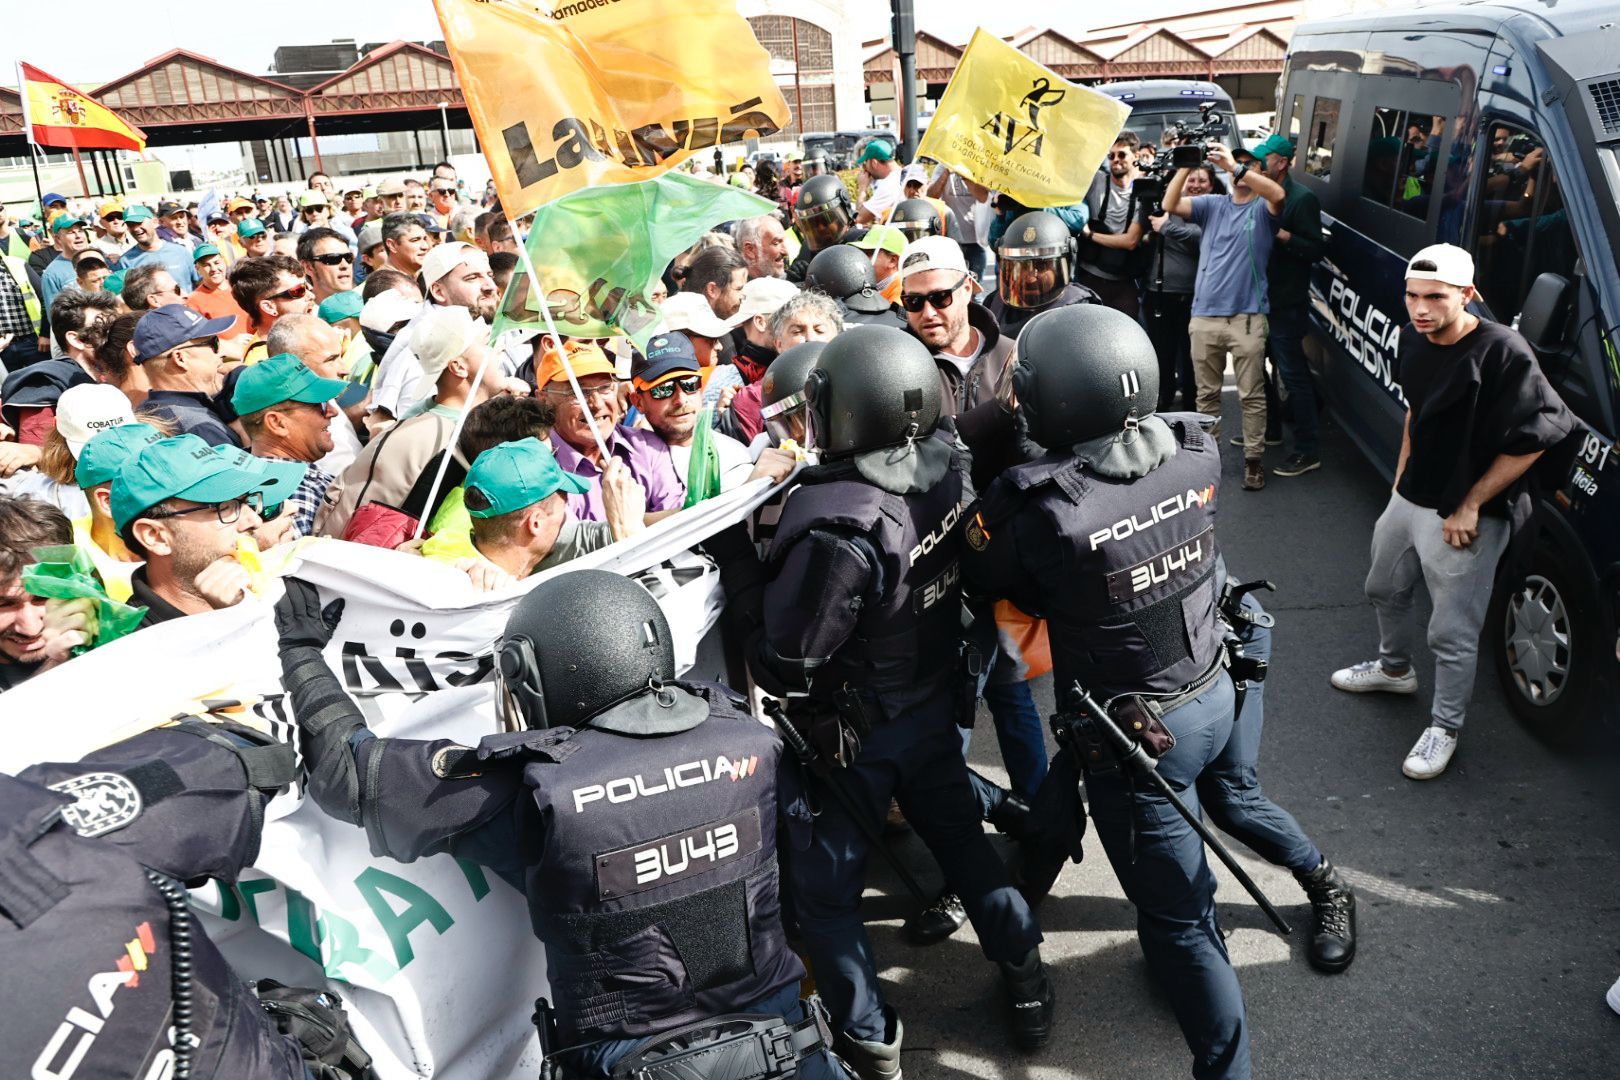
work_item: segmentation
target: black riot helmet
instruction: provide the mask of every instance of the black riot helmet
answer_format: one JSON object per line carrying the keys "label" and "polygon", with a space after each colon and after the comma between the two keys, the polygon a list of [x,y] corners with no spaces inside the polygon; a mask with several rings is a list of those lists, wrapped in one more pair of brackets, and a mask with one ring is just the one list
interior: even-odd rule
{"label": "black riot helmet", "polygon": [[809,408],[809,444],[827,460],[894,446],[930,435],[937,425],[941,409],[941,391],[937,365],[925,346],[916,337],[892,326],[864,325],[846,329],[824,347],[806,381],[805,390]]}
{"label": "black riot helmet", "polygon": [[805,384],[827,343],[820,341],[807,341],[791,347],[779,354],[770,364],[762,380],[761,393],[761,413],[766,429],[778,445],[789,438],[803,447],[806,440],[805,400]]}
{"label": "black riot helmet", "polygon": [[1136,320],[1100,303],[1060,307],[1033,316],[1019,333],[1011,382],[1029,438],[1046,448],[1063,448],[1126,429],[1155,412],[1159,390],[1158,360],[1149,336]]}
{"label": "black riot helmet", "polygon": [[806,246],[813,252],[841,243],[854,217],[854,208],[850,195],[841,178],[832,173],[809,178],[801,187],[795,205],[795,223]]}
{"label": "black riot helmet", "polygon": [[496,648],[499,684],[498,704],[504,727],[509,730],[578,727],[613,706],[673,680],[676,674],[671,632],[661,608],[645,588],[630,578],[611,572],[589,569],[560,574],[539,584],[515,606]]}
{"label": "black riot helmet", "polygon": [[1006,228],[997,247],[998,271],[998,292],[1004,305],[1015,308],[1038,308],[1056,299],[1070,282],[1075,243],[1066,224],[1054,214],[1037,210],[1020,215]]}
{"label": "black riot helmet", "polygon": [[895,206],[888,223],[900,229],[910,242],[930,235],[945,235],[945,226],[936,207],[926,199],[916,198],[902,200]]}
{"label": "black riot helmet", "polygon": [[891,305],[877,290],[874,266],[867,253],[850,244],[835,244],[816,253],[808,264],[804,287],[818,290],[839,301],[850,311],[865,314],[879,314],[887,311]]}

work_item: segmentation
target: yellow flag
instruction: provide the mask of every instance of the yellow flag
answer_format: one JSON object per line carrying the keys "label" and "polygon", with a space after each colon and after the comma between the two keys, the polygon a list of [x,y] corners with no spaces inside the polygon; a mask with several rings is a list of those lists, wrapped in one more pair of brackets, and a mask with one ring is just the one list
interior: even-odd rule
{"label": "yellow flag", "polygon": [[964,52],[916,154],[931,158],[974,182],[1011,196],[1028,207],[1052,207],[1082,200],[1095,173],[1129,115],[1129,106],[1100,92],[1067,81],[998,38],[979,29]]}
{"label": "yellow flag", "polygon": [[550,7],[532,0],[434,0],[448,46],[505,212],[516,218],[587,185],[648,180],[707,148],[776,132],[789,120],[788,104],[770,74],[769,57],[731,0],[577,0]]}
{"label": "yellow flag", "polygon": [[19,86],[25,122],[25,132],[36,145],[56,148],[144,150],[145,134],[121,119],[117,114],[100,103],[29,64],[18,62]]}

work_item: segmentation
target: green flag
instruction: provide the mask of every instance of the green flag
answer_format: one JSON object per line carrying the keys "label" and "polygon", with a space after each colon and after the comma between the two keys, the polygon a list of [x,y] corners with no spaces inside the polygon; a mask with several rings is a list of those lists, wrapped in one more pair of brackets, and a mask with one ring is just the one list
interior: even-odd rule
{"label": "green flag", "polygon": [[[711,228],[723,222],[757,216],[774,210],[774,204],[753,194],[674,171],[642,182],[587,187],[541,207],[536,213],[525,245],[543,285],[558,332],[569,337],[630,336],[642,349],[660,322],[659,311],[647,295],[669,262]],[[545,326],[526,270],[521,263],[512,278],[495,319],[494,335],[514,327]]]}

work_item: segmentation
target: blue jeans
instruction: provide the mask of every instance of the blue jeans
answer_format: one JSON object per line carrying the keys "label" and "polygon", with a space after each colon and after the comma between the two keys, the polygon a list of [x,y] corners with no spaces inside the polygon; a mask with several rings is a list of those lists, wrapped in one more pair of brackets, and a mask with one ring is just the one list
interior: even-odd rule
{"label": "blue jeans", "polygon": [[[854,762],[837,776],[874,829],[881,829],[892,796],[962,899],[987,960],[1020,961],[1043,940],[1038,926],[983,829],[981,808],[971,786],[948,695],[943,695],[875,725]],[[810,964],[835,1028],[863,1040],[882,1040],[886,1026],[874,955],[860,911],[868,852],[866,836],[819,780],[812,778],[807,791],[801,771],[788,766],[780,774],[779,790],[790,851],[785,859],[786,875]]]}
{"label": "blue jeans", "polygon": [[1289,307],[1274,307],[1270,313],[1268,346],[1271,358],[1289,394],[1294,424],[1294,452],[1306,456],[1315,456],[1319,441],[1319,425],[1315,392],[1303,343],[1309,321],[1307,305]]}
{"label": "blue jeans", "polygon": [[999,684],[993,682],[984,686],[983,697],[994,721],[999,747],[1009,775],[1009,784],[1014,793],[1027,800],[1037,791],[1047,772],[1048,762],[1042,720],[1027,681],[1017,680]]}
{"label": "blue jeans", "polygon": [[[1300,873],[1314,870],[1323,860],[1320,852],[1289,813],[1264,795],[1258,776],[1258,760],[1264,724],[1264,682],[1250,682],[1237,715],[1226,753],[1197,779],[1198,796],[1212,822],[1271,863]],[[1269,661],[1272,629],[1250,625],[1238,632],[1248,657]],[[1242,599],[1244,608],[1257,614],[1264,610],[1251,592]]]}
{"label": "blue jeans", "polygon": [[[1192,1074],[1198,1080],[1246,1080],[1252,1074],[1242,993],[1216,922],[1215,884],[1200,837],[1160,793],[1118,767],[1086,774],[1091,820],[1119,881],[1137,911],[1139,941],[1150,970],[1168,998],[1194,1058]],[[1162,720],[1178,742],[1158,763],[1158,772],[1195,815],[1200,812],[1199,777],[1208,770],[1230,765],[1234,696],[1232,681],[1222,676],[1206,693],[1168,713]]]}

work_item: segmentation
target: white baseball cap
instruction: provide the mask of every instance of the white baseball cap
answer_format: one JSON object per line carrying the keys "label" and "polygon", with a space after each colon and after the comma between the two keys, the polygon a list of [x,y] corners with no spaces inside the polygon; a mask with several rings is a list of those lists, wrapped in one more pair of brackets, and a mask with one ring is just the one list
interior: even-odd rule
{"label": "white baseball cap", "polygon": [[56,430],[61,435],[76,460],[85,445],[97,434],[104,430],[136,422],[129,398],[115,386],[98,383],[83,383],[69,388],[61,394],[55,409]]}
{"label": "white baseball cap", "polygon": [[897,276],[902,279],[909,275],[936,270],[952,270],[966,274],[968,270],[960,245],[953,239],[943,236],[926,236],[911,242],[902,257]]}
{"label": "white baseball cap", "polygon": [[470,244],[459,241],[452,241],[433,248],[424,259],[421,271],[424,286],[430,286],[462,263],[481,264],[483,269],[488,270],[488,257],[479,249]]}
{"label": "white baseball cap", "polygon": [[399,324],[410,320],[420,314],[424,306],[422,302],[415,300],[396,289],[390,288],[378,293],[365,303],[360,315],[361,326],[378,333],[390,333]]}
{"label": "white baseball cap", "polygon": [[706,297],[699,293],[691,292],[681,292],[669,296],[660,307],[666,329],[683,331],[714,339],[720,339],[729,335],[731,329],[740,323],[743,317],[735,316],[730,320],[723,320],[715,315]]}
{"label": "white baseball cap", "polygon": [[761,277],[749,280],[744,288],[741,306],[734,322],[739,323],[755,316],[770,316],[800,293],[798,287],[782,278],[770,277]]}
{"label": "white baseball cap", "polygon": [[475,319],[467,309],[458,305],[431,306],[416,322],[411,330],[409,345],[421,364],[423,374],[417,385],[423,392],[421,396],[430,396],[435,392],[436,382],[451,360],[463,354],[477,341],[489,339],[489,326],[481,320]]}
{"label": "white baseball cap", "polygon": [[1474,281],[1475,266],[1471,255],[1463,248],[1449,244],[1435,244],[1421,249],[1406,266],[1406,279],[1435,280],[1461,288],[1472,285]]}

